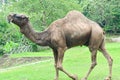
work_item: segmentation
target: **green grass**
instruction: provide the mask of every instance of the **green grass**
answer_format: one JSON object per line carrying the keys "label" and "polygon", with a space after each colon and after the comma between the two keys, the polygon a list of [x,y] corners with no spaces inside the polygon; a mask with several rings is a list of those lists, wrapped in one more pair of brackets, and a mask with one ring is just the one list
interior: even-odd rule
{"label": "green grass", "polygon": [[[28,65],[20,67],[4,70],[2,71],[1,69],[0,74],[0,80],[53,80],[55,73],[54,66],[54,62],[52,59],[51,61],[39,63]],[[75,47],[70,49],[66,51],[63,64],[64,68],[69,72],[75,74],[77,74],[79,78],[79,80],[83,77],[84,77],[89,68],[90,64],[91,64],[90,57],[90,53],[88,49],[89,48],[82,46],[84,47]],[[120,43],[108,43],[107,42],[106,47],[108,51],[112,57],[114,61],[113,68],[113,76],[112,80],[120,80],[119,73],[120,75]],[[100,52],[98,52],[98,55],[97,60],[98,64],[91,73],[88,79],[89,80],[102,80],[107,76],[108,72],[108,65],[106,60]],[[52,56],[52,52],[51,50],[47,50],[47,51],[36,53],[24,53],[24,55],[29,56],[47,56]],[[60,75],[59,80],[71,80],[71,79],[67,77],[64,73],[60,72]],[[15,54],[10,57],[19,57],[22,55],[20,54]]]}

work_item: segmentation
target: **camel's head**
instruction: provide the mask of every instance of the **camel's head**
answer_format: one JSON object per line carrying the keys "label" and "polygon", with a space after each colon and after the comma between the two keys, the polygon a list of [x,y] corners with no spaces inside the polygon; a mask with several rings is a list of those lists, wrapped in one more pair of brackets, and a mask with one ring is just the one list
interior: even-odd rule
{"label": "camel's head", "polygon": [[10,22],[11,22],[21,27],[22,26],[27,24],[29,20],[27,16],[18,14],[9,14],[7,17],[7,18],[10,24]]}

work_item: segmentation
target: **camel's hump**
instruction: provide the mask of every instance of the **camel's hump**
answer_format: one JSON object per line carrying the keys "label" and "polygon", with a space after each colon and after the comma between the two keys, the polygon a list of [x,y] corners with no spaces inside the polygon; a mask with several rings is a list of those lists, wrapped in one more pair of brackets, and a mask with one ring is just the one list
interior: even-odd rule
{"label": "camel's hump", "polygon": [[73,11],[69,11],[65,17],[66,18],[70,20],[75,20],[79,19],[83,21],[86,20],[84,21],[88,20],[90,20],[86,17],[80,12],[76,10],[71,10]]}

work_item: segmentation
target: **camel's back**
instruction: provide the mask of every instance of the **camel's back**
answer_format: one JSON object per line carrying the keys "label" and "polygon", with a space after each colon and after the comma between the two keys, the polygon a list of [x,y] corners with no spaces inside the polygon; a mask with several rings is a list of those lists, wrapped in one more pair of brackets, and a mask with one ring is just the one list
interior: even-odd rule
{"label": "camel's back", "polygon": [[90,20],[86,17],[80,12],[75,10],[68,12],[66,16],[63,18],[57,20],[52,23],[49,27],[49,29],[57,29],[61,28],[62,31],[62,29],[65,30],[69,30],[67,31],[71,30],[74,31],[78,31],[79,29],[79,32],[82,32],[85,28],[87,32],[88,28],[90,31],[91,26],[90,23],[91,25],[91,20]]}

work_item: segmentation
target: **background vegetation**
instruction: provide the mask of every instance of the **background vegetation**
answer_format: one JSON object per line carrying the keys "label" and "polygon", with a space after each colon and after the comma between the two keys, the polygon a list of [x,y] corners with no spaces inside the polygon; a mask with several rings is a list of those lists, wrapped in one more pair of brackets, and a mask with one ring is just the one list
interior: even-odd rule
{"label": "background vegetation", "polygon": [[[25,52],[26,51],[38,51],[40,48],[33,43],[32,43],[22,35],[19,31],[19,28],[15,26],[17,25],[12,24],[8,24],[6,18],[8,14],[12,13],[16,13],[25,14],[28,16],[29,16],[30,20],[33,25],[35,30],[40,31],[41,31],[48,27],[50,23],[57,19],[64,17],[68,11],[69,12],[71,10],[76,10],[80,11],[85,14],[84,15],[100,24],[104,29],[107,33],[113,33],[115,34],[120,33],[120,1],[118,0],[79,0],[1,0],[0,5],[0,54],[9,53],[15,53],[19,52],[21,47],[21,52],[23,48]],[[15,52],[16,50],[17,52]]]}

